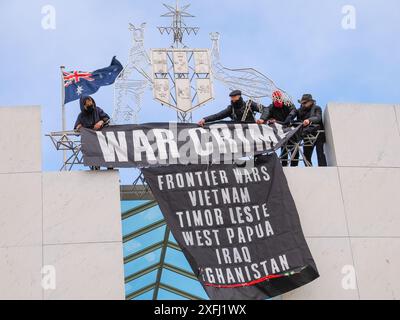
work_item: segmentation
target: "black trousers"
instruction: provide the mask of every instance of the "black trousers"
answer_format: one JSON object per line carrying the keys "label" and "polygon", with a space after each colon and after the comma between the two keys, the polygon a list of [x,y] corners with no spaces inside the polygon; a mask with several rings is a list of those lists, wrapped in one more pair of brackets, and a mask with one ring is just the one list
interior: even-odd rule
{"label": "black trousers", "polygon": [[[311,164],[312,167],[313,165],[312,161],[312,157],[314,150],[315,149],[316,149],[318,162],[318,166],[321,167],[327,167],[327,162],[324,150],[324,145],[326,141],[324,132],[318,136],[318,137],[314,145],[312,146],[304,146],[303,149],[304,156],[305,160]],[[298,166],[299,158],[299,153],[297,153],[295,157],[295,160],[291,163],[294,167]]]}
{"label": "black trousers", "polygon": [[[281,149],[281,153],[280,157],[281,161],[283,167],[287,167],[289,165],[290,157],[290,152],[288,151],[292,151],[294,148],[295,143],[290,141],[289,141],[286,147],[284,147]],[[294,167],[296,167],[298,163],[298,158],[296,162],[295,158],[294,161],[291,162],[291,166]]]}
{"label": "black trousers", "polygon": [[287,167],[288,165],[288,161],[289,155],[287,154],[287,150],[284,148],[281,149],[281,153],[280,157],[281,161],[283,167]]}

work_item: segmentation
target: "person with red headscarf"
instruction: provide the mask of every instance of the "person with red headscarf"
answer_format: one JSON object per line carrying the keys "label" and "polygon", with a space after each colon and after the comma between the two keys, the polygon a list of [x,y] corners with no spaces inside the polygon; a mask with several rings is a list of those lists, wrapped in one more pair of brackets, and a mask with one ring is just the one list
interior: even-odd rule
{"label": "person with red headscarf", "polygon": [[[260,119],[256,122],[259,124],[272,124],[277,123],[283,125],[289,125],[291,122],[293,117],[292,116],[296,109],[295,105],[292,103],[284,100],[282,92],[277,90],[273,92],[272,97],[272,103],[269,107],[265,108]],[[288,163],[288,153],[286,149],[282,147],[282,152],[281,156],[282,160],[282,165],[287,167]]]}
{"label": "person with red headscarf", "polygon": [[272,123],[277,123],[285,125],[289,124],[292,118],[291,114],[296,111],[295,105],[292,103],[284,100],[283,95],[281,91],[274,91],[272,95],[272,103],[269,107],[265,108],[260,119],[257,123],[259,124]]}

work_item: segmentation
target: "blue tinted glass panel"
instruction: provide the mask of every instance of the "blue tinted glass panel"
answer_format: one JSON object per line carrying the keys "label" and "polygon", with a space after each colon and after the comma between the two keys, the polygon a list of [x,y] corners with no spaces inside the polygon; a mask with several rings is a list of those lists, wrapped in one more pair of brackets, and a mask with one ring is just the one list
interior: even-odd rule
{"label": "blue tinted glass panel", "polygon": [[163,226],[130,241],[124,244],[124,255],[125,257],[138,252],[150,246],[160,242],[163,241],[165,234],[165,226]]}
{"label": "blue tinted glass panel", "polygon": [[161,251],[162,250],[158,250],[154,252],[147,255],[143,257],[126,264],[125,265],[125,277],[129,277],[128,276],[138,272],[151,266],[156,264],[160,261]]}
{"label": "blue tinted glass panel", "polygon": [[125,286],[126,295],[128,295],[136,291],[155,283],[156,282],[157,270],[128,283]]}
{"label": "blue tinted glass panel", "polygon": [[207,299],[206,293],[201,285],[198,281],[190,279],[186,277],[164,269],[161,282],[178,289],[184,291],[201,298]]}

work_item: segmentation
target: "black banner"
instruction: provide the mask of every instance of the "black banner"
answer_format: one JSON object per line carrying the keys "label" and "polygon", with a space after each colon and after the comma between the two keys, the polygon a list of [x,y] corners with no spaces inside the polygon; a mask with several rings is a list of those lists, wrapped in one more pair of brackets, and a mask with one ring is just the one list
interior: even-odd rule
{"label": "black banner", "polygon": [[243,167],[232,165],[180,165],[146,169],[142,170],[174,236],[196,275],[212,300],[260,300],[277,296],[304,285],[319,277],[317,269],[304,237],[296,207],[292,197],[281,165],[277,156],[274,154],[266,156],[260,156],[253,162]]}
{"label": "black banner", "polygon": [[156,123],[155,124],[139,125],[111,126],[100,131],[95,131],[87,129],[82,129],[82,149],[85,166],[94,166],[120,168],[129,168],[134,167],[138,168],[179,164],[185,165],[190,164],[227,163],[242,158],[250,157],[256,154],[272,152],[284,145],[298,130],[294,128],[286,128],[279,125],[268,126],[264,125],[237,123],[221,123],[209,125],[202,128],[194,124]]}

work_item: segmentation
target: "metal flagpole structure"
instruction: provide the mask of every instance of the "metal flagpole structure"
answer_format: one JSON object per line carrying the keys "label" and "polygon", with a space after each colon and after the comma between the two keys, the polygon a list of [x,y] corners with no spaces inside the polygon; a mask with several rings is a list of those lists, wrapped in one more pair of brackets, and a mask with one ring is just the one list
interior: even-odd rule
{"label": "metal flagpole structure", "polygon": [[61,131],[57,132],[51,132],[45,135],[50,138],[53,144],[57,151],[63,151],[63,164],[60,171],[71,171],[75,165],[83,165],[83,158],[81,152],[81,146],[80,133],[73,130],[67,131],[66,111],[65,98],[65,92],[64,75],[65,67],[60,65],[61,81]]}
{"label": "metal flagpole structure", "polygon": [[[62,131],[65,132],[66,130],[66,119],[65,100],[65,91],[64,78],[64,74],[65,66],[61,66],[60,68],[61,72],[61,98],[62,120]],[[66,163],[67,161],[67,150],[64,150],[63,153],[63,162]],[[67,170],[66,166],[64,170]]]}

